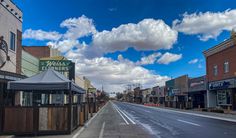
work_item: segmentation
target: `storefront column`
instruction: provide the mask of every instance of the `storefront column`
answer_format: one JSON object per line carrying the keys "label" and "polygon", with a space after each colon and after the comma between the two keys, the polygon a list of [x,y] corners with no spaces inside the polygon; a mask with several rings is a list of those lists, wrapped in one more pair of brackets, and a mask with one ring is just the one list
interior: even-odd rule
{"label": "storefront column", "polygon": [[214,107],[216,107],[216,95],[217,95],[215,91],[211,91],[207,90],[207,108]]}
{"label": "storefront column", "polygon": [[68,132],[71,133],[72,131],[72,92],[70,89],[68,92],[67,90],[69,99],[68,104]]}
{"label": "storefront column", "polygon": [[231,93],[232,97],[232,110],[236,110],[236,89],[232,89],[232,95]]}
{"label": "storefront column", "polygon": [[3,83],[0,83],[0,134],[2,132],[3,120],[3,102],[4,104],[3,99],[4,101],[3,96]]}

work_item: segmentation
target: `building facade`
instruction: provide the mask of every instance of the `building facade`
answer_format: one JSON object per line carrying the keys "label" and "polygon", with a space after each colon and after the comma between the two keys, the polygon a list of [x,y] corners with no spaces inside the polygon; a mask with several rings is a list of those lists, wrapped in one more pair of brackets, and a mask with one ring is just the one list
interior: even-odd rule
{"label": "building facade", "polygon": [[138,104],[141,104],[142,102],[142,93],[140,89],[140,87],[136,87],[135,89],[134,87],[134,102]]}
{"label": "building facade", "polygon": [[28,77],[35,75],[39,73],[39,59],[35,57],[27,52],[23,50],[22,51],[22,62],[21,66],[22,74],[27,76]]}
{"label": "building facade", "polygon": [[179,108],[185,108],[187,107],[188,95],[188,75],[185,75],[178,77],[174,79],[168,80],[170,81],[166,81],[166,88],[167,94],[166,101],[165,105],[170,107]]}
{"label": "building facade", "polygon": [[202,77],[198,77],[189,79],[189,93],[188,91],[189,98],[190,103],[191,101],[192,107],[193,108],[199,108],[197,107],[203,108],[207,107],[207,89],[206,76],[200,76]]}
{"label": "building facade", "polygon": [[36,57],[40,59],[40,58],[51,57],[50,54],[50,47],[48,46],[23,46],[23,49],[27,52]]}
{"label": "building facade", "polygon": [[[7,61],[5,57],[1,57],[1,60],[5,60],[6,61],[5,65],[0,69],[3,71],[5,71],[14,73],[21,74],[21,52],[22,46],[21,47],[22,32],[22,13],[20,9],[10,0],[3,0],[5,1],[0,1],[0,36],[6,43],[8,47],[7,52],[9,58]],[[0,61],[0,62],[4,62],[5,61]]]}
{"label": "building facade", "polygon": [[229,39],[205,51],[204,50],[204,54],[206,59],[206,69],[208,85],[208,98],[209,102],[208,103],[208,107],[213,107],[232,108],[230,109],[236,110],[236,33],[232,31],[231,36]]}
{"label": "building facade", "polygon": [[[21,44],[22,34],[22,11],[10,0],[1,0],[0,3],[0,122],[3,122],[3,105],[9,104],[10,105],[14,104],[17,100],[13,100],[13,96],[17,99],[20,97],[11,93],[7,93],[7,82],[10,81],[19,80],[26,77],[21,75],[21,59],[22,57],[21,52],[22,48]],[[0,132],[3,128],[2,123],[0,123]]]}

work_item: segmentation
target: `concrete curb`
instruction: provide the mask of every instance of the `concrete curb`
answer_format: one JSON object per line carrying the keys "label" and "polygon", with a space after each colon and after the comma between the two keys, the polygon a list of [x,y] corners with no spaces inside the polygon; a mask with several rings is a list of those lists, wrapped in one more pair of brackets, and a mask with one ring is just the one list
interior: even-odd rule
{"label": "concrete curb", "polygon": [[83,127],[81,127],[79,131],[74,135],[73,136],[72,138],[77,138],[84,130],[84,129],[88,127],[88,126],[94,119],[99,113],[100,115],[100,113],[105,107],[106,106],[107,106],[110,101],[106,103],[94,116],[86,123],[85,124]]}

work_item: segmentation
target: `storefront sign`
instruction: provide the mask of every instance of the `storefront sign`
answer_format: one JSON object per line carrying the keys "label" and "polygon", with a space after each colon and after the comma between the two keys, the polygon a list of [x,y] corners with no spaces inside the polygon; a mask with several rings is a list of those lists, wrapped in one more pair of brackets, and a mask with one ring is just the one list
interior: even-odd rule
{"label": "storefront sign", "polygon": [[203,81],[195,82],[191,83],[190,86],[190,87],[194,87],[204,85],[204,81],[202,80]]}
{"label": "storefront sign", "polygon": [[172,89],[172,93],[174,94],[178,94],[182,92],[178,89]]}
{"label": "storefront sign", "polygon": [[88,88],[88,92],[91,93],[96,93],[96,88]]}
{"label": "storefront sign", "polygon": [[50,68],[52,68],[57,71],[64,72],[68,71],[72,68],[71,63],[71,61],[69,60],[40,60],[39,66],[39,70],[42,71],[46,70]]}
{"label": "storefront sign", "polygon": [[234,88],[235,86],[235,79],[227,79],[229,80],[225,80],[213,82],[209,83],[209,90],[225,89],[230,88]]}

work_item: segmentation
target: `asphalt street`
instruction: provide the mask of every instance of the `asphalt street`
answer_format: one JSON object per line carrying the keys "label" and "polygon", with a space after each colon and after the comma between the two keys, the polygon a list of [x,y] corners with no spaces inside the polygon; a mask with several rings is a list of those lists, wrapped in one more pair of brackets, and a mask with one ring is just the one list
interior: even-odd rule
{"label": "asphalt street", "polygon": [[132,120],[125,114],[114,104],[112,102],[108,102],[108,103],[95,118],[91,122],[84,130],[81,134],[76,136],[77,138],[153,138],[156,136],[149,134],[149,130],[147,130],[143,127]]}
{"label": "asphalt street", "polygon": [[164,109],[158,108],[151,108],[140,105],[137,105],[128,103],[114,102],[115,105],[135,122],[136,122],[137,126],[141,126],[147,130],[152,136],[159,138],[236,138],[236,123],[228,121],[223,121],[218,119],[214,119],[192,115],[182,113]]}

